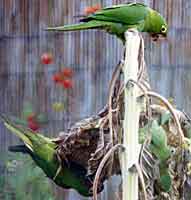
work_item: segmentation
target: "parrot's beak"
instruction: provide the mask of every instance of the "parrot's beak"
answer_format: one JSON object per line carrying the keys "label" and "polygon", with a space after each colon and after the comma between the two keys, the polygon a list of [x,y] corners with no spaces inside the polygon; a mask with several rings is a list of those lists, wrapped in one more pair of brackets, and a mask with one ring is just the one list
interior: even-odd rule
{"label": "parrot's beak", "polygon": [[153,42],[157,42],[160,38],[160,34],[155,33],[151,33],[150,35],[151,37]]}
{"label": "parrot's beak", "polygon": [[153,41],[156,42],[160,40],[166,40],[167,36],[166,32],[165,34],[161,34],[160,32],[160,34],[152,33],[150,34]]}
{"label": "parrot's beak", "polygon": [[167,32],[159,35],[164,39],[168,38],[167,37]]}

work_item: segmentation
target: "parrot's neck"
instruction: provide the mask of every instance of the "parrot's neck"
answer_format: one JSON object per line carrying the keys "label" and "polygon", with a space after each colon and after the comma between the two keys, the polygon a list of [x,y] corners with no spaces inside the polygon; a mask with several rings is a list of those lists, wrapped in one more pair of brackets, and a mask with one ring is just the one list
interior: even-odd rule
{"label": "parrot's neck", "polygon": [[152,19],[151,21],[152,16],[151,18],[152,14],[153,11],[151,9],[150,14],[147,15],[145,19],[143,31],[146,32],[152,32],[152,25],[151,23]]}

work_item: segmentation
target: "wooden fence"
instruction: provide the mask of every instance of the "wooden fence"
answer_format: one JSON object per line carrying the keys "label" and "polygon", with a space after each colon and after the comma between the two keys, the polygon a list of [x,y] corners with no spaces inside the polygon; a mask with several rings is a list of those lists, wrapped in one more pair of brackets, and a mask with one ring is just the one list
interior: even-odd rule
{"label": "wooden fence", "polygon": [[[57,135],[60,130],[64,130],[76,121],[99,111],[105,105],[108,89],[108,84],[114,67],[118,62],[122,55],[122,44],[113,37],[101,31],[95,30],[78,32],[62,33],[47,33],[43,29],[49,25],[59,25],[77,22],[78,18],[72,16],[82,14],[85,7],[99,3],[103,6],[109,6],[113,4],[125,3],[125,0],[34,0],[1,0],[0,7],[0,112],[5,112],[19,117],[22,111],[24,102],[29,101],[33,103],[38,111],[48,113],[49,123],[43,130],[46,135],[53,136]],[[143,2],[160,11],[166,18],[169,24],[170,30],[168,40],[155,44],[145,35],[146,58],[149,69],[150,78],[152,87],[165,96],[174,98],[176,106],[190,113],[191,111],[191,5],[191,0],[143,0],[138,2]],[[75,84],[73,89],[69,91],[65,91],[61,88],[55,85],[51,76],[65,66],[70,67],[74,70],[75,74],[74,78]],[[17,139],[6,131],[2,124],[0,124],[0,152],[6,151],[9,145],[18,143]],[[40,56],[45,52],[51,52],[54,57],[54,62],[49,66],[42,65],[40,61]],[[111,188],[115,188],[116,182],[109,183],[101,197],[102,200],[112,200]],[[59,101],[63,101],[67,102],[65,111],[58,113],[53,111],[51,105]],[[65,193],[65,198],[63,198],[63,193],[59,189],[58,199],[72,200],[75,199],[85,199],[79,197],[75,192]]]}

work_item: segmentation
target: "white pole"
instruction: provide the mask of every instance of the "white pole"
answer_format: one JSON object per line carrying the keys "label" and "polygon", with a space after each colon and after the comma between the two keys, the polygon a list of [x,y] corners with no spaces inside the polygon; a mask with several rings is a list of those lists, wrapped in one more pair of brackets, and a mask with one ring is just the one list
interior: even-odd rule
{"label": "white pole", "polygon": [[137,30],[132,29],[125,33],[126,43],[125,63],[124,66],[124,80],[127,85],[124,97],[125,109],[123,129],[123,144],[126,150],[121,154],[122,173],[122,177],[123,185],[122,189],[123,191],[122,200],[138,200],[138,174],[136,170],[132,171],[133,167],[138,163],[140,148],[138,141],[139,118],[141,107],[140,103],[138,103],[137,99],[139,92],[139,90],[137,86],[133,84],[130,84],[129,80],[137,81],[138,76],[138,64],[139,66],[138,59],[139,51],[141,39]]}

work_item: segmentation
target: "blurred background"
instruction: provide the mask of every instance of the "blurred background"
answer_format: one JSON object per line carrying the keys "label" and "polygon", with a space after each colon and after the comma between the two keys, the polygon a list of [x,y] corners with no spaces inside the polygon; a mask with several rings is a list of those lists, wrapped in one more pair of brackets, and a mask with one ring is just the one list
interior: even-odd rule
{"label": "blurred background", "polygon": [[[122,56],[123,48],[121,42],[114,37],[98,30],[83,31],[79,32],[55,33],[48,33],[42,30],[48,26],[68,24],[77,22],[78,18],[74,16],[83,14],[86,7],[99,4],[103,7],[128,2],[123,0],[32,0],[28,1],[24,0],[0,0],[0,112],[16,116],[21,118],[26,109],[32,109],[34,112],[45,115],[46,121],[39,130],[45,135],[53,137],[58,135],[60,131],[64,131],[77,121],[97,113],[106,103],[109,82],[114,68]],[[168,39],[159,43],[155,43],[146,35],[144,35],[146,52],[145,56],[147,64],[152,88],[168,98],[172,98],[176,107],[190,114],[191,108],[191,0],[141,0],[136,2],[142,2],[157,10],[167,19],[169,26],[169,32]],[[36,188],[27,182],[24,177],[32,178],[24,173],[28,168],[28,174],[33,174],[29,166],[23,164],[20,157],[11,155],[7,155],[9,145],[18,144],[19,140],[7,131],[0,122],[0,172],[1,176],[0,185],[0,199],[23,199],[27,200],[31,199],[52,200],[81,200],[85,199],[72,190],[63,190],[51,183],[45,183],[47,190]],[[54,75],[64,68],[68,68],[72,69],[72,87],[64,88],[55,83],[54,79]],[[115,192],[118,186],[119,181],[115,178],[106,185],[105,189],[100,196],[100,200],[108,200],[117,199]],[[53,195],[48,197],[43,196],[39,197],[32,197],[37,189],[44,193],[51,190]],[[46,65],[42,60],[42,56],[46,53],[51,54],[52,58],[51,64]],[[40,181],[34,180],[35,184],[42,185]],[[17,165],[21,165],[19,169],[23,172],[19,174]],[[16,194],[23,190],[24,196]],[[40,173],[37,168],[36,177]],[[25,164],[31,161],[26,159]],[[23,176],[23,181],[18,178]],[[17,173],[17,178],[16,180],[15,169]],[[43,183],[48,180],[45,178]]]}

